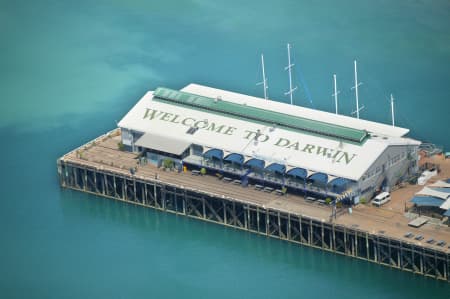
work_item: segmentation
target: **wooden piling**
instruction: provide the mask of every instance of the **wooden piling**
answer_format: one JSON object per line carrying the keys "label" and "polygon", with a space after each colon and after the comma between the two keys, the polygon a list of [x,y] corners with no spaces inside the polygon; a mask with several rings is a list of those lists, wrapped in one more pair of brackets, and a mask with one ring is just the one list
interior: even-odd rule
{"label": "wooden piling", "polygon": [[[187,190],[152,178],[144,179],[139,179],[131,174],[127,175],[101,169],[88,170],[84,165],[62,160],[57,161],[60,186],[67,188],[85,192],[176,214],[238,228],[274,238],[282,239],[336,253],[354,257],[368,261],[450,282],[450,255],[444,252],[415,245],[383,235],[383,236],[354,228],[332,223],[328,224],[318,219],[304,215],[297,215],[284,211],[250,204],[227,198],[214,197],[197,190]],[[263,217],[265,230],[261,229],[261,221]],[[118,193],[119,180],[121,189]],[[344,245],[341,250],[338,244]],[[101,182],[99,189],[98,178]],[[294,232],[298,230],[298,235]]]}

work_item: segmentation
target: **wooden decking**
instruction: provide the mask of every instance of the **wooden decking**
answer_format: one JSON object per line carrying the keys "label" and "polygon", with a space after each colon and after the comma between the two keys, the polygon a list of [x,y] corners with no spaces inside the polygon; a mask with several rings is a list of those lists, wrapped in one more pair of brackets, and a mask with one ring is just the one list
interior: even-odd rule
{"label": "wooden decking", "polygon": [[[339,212],[336,220],[331,218],[331,207],[309,202],[300,196],[289,194],[285,196],[257,190],[252,186],[244,187],[218,179],[214,174],[202,176],[193,175],[189,172],[183,172],[165,171],[150,164],[139,165],[136,154],[118,150],[118,144],[120,140],[119,132],[115,130],[67,154],[60,159],[64,161],[82,164],[95,168],[130,175],[130,168],[136,169],[135,177],[143,179],[149,178],[153,180],[157,177],[161,181],[174,185],[211,194],[216,197],[228,198],[240,202],[248,203],[268,209],[277,210],[293,214],[302,215],[325,222],[331,222],[371,233],[377,234],[445,252],[450,253],[450,227],[428,223],[419,228],[413,228],[408,226],[409,219],[404,216],[405,207],[409,206],[409,198],[423,186],[408,186],[393,192],[391,202],[380,208],[369,205],[357,205],[350,215],[347,210]],[[441,172],[440,177],[450,177],[450,160],[442,160]],[[444,247],[424,242],[431,238],[437,241],[443,240],[447,243]],[[417,242],[414,237],[406,238],[405,235],[408,231],[415,235],[423,235],[424,239]]]}

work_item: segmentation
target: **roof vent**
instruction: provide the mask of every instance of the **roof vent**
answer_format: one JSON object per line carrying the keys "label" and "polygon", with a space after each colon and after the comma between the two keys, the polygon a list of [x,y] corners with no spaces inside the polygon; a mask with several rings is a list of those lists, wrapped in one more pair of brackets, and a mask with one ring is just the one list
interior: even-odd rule
{"label": "roof vent", "polygon": [[190,127],[186,132],[186,134],[194,135],[195,133],[196,132],[197,132],[199,128],[197,127]]}

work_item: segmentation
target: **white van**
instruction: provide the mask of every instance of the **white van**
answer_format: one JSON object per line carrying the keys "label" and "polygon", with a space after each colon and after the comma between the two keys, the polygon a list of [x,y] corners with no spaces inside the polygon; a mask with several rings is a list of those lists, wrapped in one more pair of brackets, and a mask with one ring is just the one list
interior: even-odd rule
{"label": "white van", "polygon": [[379,194],[372,200],[372,204],[379,207],[380,206],[386,203],[391,200],[390,193],[386,192],[383,192]]}

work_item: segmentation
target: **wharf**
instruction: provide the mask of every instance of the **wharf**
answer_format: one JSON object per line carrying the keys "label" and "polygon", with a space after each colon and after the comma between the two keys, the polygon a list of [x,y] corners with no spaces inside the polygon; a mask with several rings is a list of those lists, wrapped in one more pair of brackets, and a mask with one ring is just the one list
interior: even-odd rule
{"label": "wharf", "polygon": [[[331,217],[332,211],[330,206],[307,201],[301,196],[290,194],[284,196],[258,190],[251,186],[244,187],[236,184],[225,182],[212,175],[199,176],[186,172],[165,171],[150,164],[140,165],[136,154],[119,150],[120,130],[114,130],[72,151],[58,159],[58,169],[61,186],[203,220],[221,224],[330,251],[450,282],[450,227],[428,223],[418,228],[408,227],[409,219],[404,216],[405,208],[410,206],[409,199],[423,186],[408,186],[392,192],[392,201],[380,208],[369,205],[359,205],[354,207],[351,214],[345,209],[338,210],[337,218]],[[440,175],[450,177],[450,159],[445,161]],[[408,232],[425,237],[420,241],[405,236]],[[428,239],[445,242],[446,246],[426,243]],[[137,170],[133,174],[130,169]]]}

